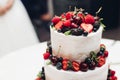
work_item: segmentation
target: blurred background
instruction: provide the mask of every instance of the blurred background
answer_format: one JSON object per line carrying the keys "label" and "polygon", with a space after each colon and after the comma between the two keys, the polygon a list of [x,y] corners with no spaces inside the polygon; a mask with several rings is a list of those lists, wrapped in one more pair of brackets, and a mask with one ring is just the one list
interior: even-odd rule
{"label": "blurred background", "polygon": [[50,39],[49,27],[51,18],[55,15],[60,15],[60,14],[69,10],[69,7],[70,5],[73,10],[75,6],[78,8],[82,7],[83,8],[90,13],[93,14],[102,6],[103,8],[100,14],[98,15],[100,16],[104,18],[104,19],[103,23],[107,26],[104,33],[103,32],[103,37],[106,38],[118,40],[120,40],[120,4],[119,6],[120,2],[119,0],[108,0],[110,1],[106,0],[22,0],[23,3],[26,9],[33,24],[37,33],[37,35],[40,41],[42,42]]}

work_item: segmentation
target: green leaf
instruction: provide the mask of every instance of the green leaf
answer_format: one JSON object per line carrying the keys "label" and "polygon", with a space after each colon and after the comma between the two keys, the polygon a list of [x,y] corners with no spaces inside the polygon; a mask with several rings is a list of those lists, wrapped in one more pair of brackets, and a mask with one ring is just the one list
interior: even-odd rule
{"label": "green leaf", "polygon": [[46,65],[50,65],[52,62],[50,60],[46,60]]}
{"label": "green leaf", "polygon": [[41,77],[41,70],[37,75],[37,77]]}
{"label": "green leaf", "polygon": [[69,31],[71,30],[67,31],[63,34],[67,35],[70,35],[71,31]]}

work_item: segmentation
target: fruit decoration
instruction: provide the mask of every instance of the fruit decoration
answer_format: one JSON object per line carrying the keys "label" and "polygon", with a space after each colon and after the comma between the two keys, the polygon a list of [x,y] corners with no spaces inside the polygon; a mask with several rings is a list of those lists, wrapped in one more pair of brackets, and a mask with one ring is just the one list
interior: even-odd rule
{"label": "fruit decoration", "polygon": [[76,7],[74,11],[70,11],[66,13],[64,13],[60,16],[57,16],[53,17],[52,21],[51,19],[52,24],[51,26],[57,30],[57,31],[66,34],[64,35],[69,35],[82,36],[86,36],[90,33],[94,32],[98,32],[97,31],[101,25],[103,25],[101,21],[103,19],[97,16],[100,11],[100,10],[97,11],[95,16],[94,17],[91,13],[90,15],[89,13],[84,11],[84,9],[76,9]]}

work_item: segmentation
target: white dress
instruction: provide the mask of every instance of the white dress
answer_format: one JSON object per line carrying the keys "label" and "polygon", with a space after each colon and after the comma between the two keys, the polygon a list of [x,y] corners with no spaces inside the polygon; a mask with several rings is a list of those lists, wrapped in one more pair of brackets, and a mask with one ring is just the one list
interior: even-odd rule
{"label": "white dress", "polygon": [[[25,47],[35,44],[39,42],[33,27],[24,7],[20,0],[15,0],[15,1],[12,7],[5,15],[1,16],[0,17],[0,56],[1,56],[9,52]],[[7,1],[7,0],[0,0],[0,5],[5,5]]]}

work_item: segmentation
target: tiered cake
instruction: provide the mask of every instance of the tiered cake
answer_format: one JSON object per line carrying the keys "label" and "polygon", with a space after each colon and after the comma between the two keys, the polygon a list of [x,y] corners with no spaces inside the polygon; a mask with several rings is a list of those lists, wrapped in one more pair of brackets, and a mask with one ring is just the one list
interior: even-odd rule
{"label": "tiered cake", "polygon": [[[48,44],[48,50],[47,48],[46,53],[43,54],[43,56],[45,60],[45,65],[42,69],[42,72],[39,73],[37,80],[116,80],[118,79],[114,76],[115,72],[109,69],[108,70],[108,65],[107,61],[108,53],[104,44],[101,44],[101,39],[103,28],[101,21],[101,20],[102,19],[97,16],[93,16],[90,14],[89,14],[81,9],[79,10],[72,11],[65,13],[64,13],[60,16],[56,16],[52,19],[52,23],[54,23],[50,26],[51,36],[51,44]],[[109,73],[110,75],[107,74]],[[112,75],[112,79],[111,77]]]}

